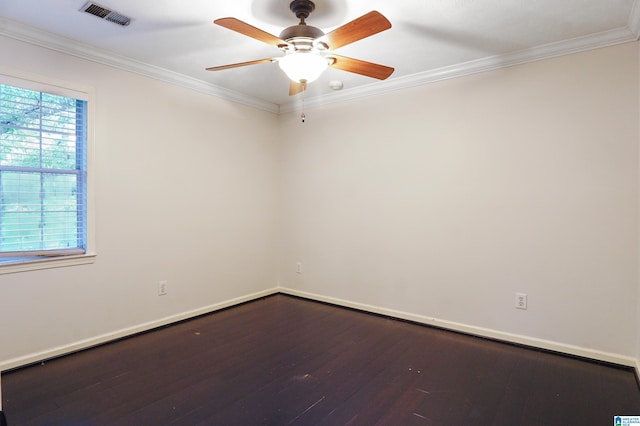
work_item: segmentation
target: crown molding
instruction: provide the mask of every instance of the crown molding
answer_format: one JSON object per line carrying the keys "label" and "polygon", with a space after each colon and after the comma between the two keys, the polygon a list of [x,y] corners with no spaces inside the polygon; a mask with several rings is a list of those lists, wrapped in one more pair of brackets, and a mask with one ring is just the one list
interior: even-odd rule
{"label": "crown molding", "polygon": [[[638,35],[632,29],[625,27],[591,35],[539,46],[511,53],[489,57],[453,65],[357,87],[345,92],[338,92],[305,99],[305,108],[309,109],[404,89],[440,81],[541,60],[619,44],[638,40]],[[280,114],[296,111],[300,107],[295,101],[280,105]],[[636,0],[634,4],[634,18],[640,28],[640,7],[635,7],[640,1]]]}
{"label": "crown molding", "polygon": [[[638,40],[640,32],[640,0],[634,0],[628,26],[599,33],[535,47],[511,53],[484,58],[361,86],[342,92],[331,93],[305,99],[305,107],[309,109],[395,91],[440,81],[546,59]],[[297,102],[291,101],[278,105],[177,73],[94,47],[4,18],[0,18],[0,34],[4,36],[123,70],[131,72],[258,109],[277,114],[293,112],[299,108]]]}
{"label": "crown molding", "polygon": [[0,18],[0,35],[91,61],[158,80],[190,89],[202,93],[273,113],[279,113],[279,105],[257,99],[225,88],[135,60],[115,53],[103,50],[57,35],[4,18]]}

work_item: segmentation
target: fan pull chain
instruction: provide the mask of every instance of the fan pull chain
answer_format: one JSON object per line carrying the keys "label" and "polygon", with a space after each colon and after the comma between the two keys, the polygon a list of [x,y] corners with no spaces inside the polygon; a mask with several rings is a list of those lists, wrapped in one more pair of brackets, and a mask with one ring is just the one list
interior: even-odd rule
{"label": "fan pull chain", "polygon": [[302,109],[300,117],[302,123],[305,123],[306,116],[304,111],[305,109],[305,94],[307,86],[306,81],[302,80],[304,81],[301,81],[302,87]]}

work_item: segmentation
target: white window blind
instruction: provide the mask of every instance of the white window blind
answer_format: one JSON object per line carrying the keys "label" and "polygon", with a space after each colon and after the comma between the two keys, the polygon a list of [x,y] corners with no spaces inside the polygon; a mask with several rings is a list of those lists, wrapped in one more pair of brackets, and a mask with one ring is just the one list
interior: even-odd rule
{"label": "white window blind", "polygon": [[87,137],[87,101],[69,97],[0,83],[0,258],[80,254],[86,252],[87,236],[86,151]]}

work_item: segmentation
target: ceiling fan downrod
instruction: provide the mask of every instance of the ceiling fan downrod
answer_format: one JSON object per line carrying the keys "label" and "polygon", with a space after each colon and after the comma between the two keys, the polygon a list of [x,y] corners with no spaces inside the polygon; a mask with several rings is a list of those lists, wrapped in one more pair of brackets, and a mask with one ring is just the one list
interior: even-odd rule
{"label": "ceiling fan downrod", "polygon": [[290,9],[300,21],[299,25],[306,25],[305,21],[314,10],[315,9],[315,5],[312,1],[308,0],[293,0],[290,4]]}

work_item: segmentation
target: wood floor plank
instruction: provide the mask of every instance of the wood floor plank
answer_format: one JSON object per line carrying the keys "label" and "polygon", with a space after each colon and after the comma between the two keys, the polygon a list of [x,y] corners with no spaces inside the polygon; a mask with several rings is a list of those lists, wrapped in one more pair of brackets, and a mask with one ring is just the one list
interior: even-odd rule
{"label": "wood floor plank", "polygon": [[188,321],[4,374],[3,379],[3,405],[10,425],[137,425],[142,424],[313,425],[440,425],[463,424],[486,425],[525,425],[610,424],[614,414],[640,415],[640,393],[632,370],[600,364],[395,320],[282,295],[276,295]]}

